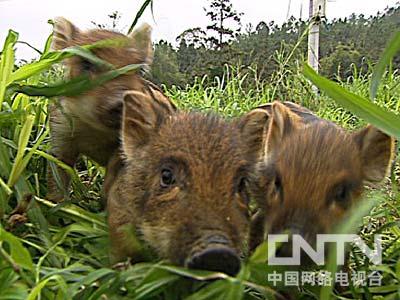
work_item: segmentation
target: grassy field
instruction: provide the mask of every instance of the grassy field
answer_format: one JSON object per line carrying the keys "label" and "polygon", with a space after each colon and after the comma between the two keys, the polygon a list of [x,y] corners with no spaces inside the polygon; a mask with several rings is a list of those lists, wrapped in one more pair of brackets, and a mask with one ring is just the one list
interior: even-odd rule
{"label": "grassy field", "polygon": [[[268,257],[266,246],[262,245],[252,256],[245,259],[240,273],[235,279],[222,274],[188,270],[157,261],[111,268],[108,262],[108,247],[107,226],[101,204],[101,186],[105,170],[86,158],[81,158],[76,171],[64,166],[73,178],[73,191],[69,200],[58,206],[44,199],[46,192],[46,165],[50,163],[63,164],[49,154],[48,104],[58,98],[50,96],[62,94],[62,87],[76,91],[77,86],[60,83],[64,70],[57,64],[68,55],[79,55],[79,49],[74,52],[50,52],[48,40],[39,61],[23,66],[15,66],[14,47],[19,35],[10,31],[0,57],[0,229],[0,299],[255,299],[274,299],[276,289],[267,279],[272,270],[265,264]],[[379,68],[366,75],[360,75],[354,69],[354,75],[345,82],[328,83],[301,68],[301,63],[291,62],[291,68],[283,67],[271,82],[254,82],[253,87],[243,86],[244,76],[240,69],[227,66],[224,78],[197,80],[194,84],[183,89],[171,88],[165,92],[181,109],[210,110],[229,117],[241,115],[260,104],[276,100],[293,101],[310,108],[322,117],[333,121],[349,129],[360,127],[368,121],[395,135],[400,131],[398,119],[392,115],[386,115],[388,122],[379,122],[376,117],[381,111],[356,101],[369,98],[371,82],[379,83]],[[352,251],[351,268],[368,272],[378,270],[383,277],[380,287],[357,286],[351,285],[344,290],[331,293],[332,287],[306,286],[300,290],[294,289],[289,290],[300,299],[328,299],[333,296],[342,299],[400,299],[400,202],[398,190],[399,175],[397,162],[393,168],[390,180],[378,191],[372,191],[376,201],[366,199],[354,214],[359,220],[349,220],[345,226],[361,231],[365,239],[371,243],[373,233],[383,233],[384,249],[383,266],[373,266],[356,250]],[[374,103],[398,114],[400,102],[400,75],[396,69],[383,74]],[[306,77],[315,81],[323,91],[336,91],[336,102],[323,93],[316,95]],[[327,270],[334,270],[337,265],[328,265]],[[364,215],[362,228],[358,223]],[[47,96],[27,96],[36,93]],[[51,85],[56,87],[42,89]]]}

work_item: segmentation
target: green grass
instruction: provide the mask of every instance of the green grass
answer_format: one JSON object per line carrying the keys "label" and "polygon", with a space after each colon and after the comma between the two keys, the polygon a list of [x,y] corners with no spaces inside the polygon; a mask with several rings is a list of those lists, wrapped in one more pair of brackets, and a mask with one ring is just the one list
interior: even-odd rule
{"label": "green grass", "polygon": [[[0,299],[268,299],[274,299],[275,289],[267,280],[267,275],[273,271],[265,263],[268,258],[266,245],[262,245],[251,257],[244,260],[242,271],[235,279],[219,273],[196,271],[170,266],[165,262],[153,261],[112,269],[109,264],[107,226],[100,202],[104,169],[84,157],[75,171],[63,165],[73,177],[73,190],[70,200],[60,205],[56,205],[44,199],[46,192],[45,169],[49,162],[64,165],[49,154],[48,104],[57,99],[40,96],[29,96],[19,92],[35,95],[60,95],[93,87],[83,79],[70,83],[61,82],[63,71],[56,63],[68,55],[89,55],[83,48],[54,53],[49,51],[47,41],[40,61],[20,67],[15,66],[14,47],[19,35],[11,31],[5,42],[0,59],[0,246]],[[359,75],[356,70],[349,80],[335,84],[322,79],[305,67],[305,75],[327,93],[315,94],[303,73],[302,63],[289,62],[284,58],[274,80],[270,82],[260,82],[255,79],[252,86],[245,85],[246,77],[256,75],[228,66],[223,78],[201,79],[183,89],[171,88],[165,92],[181,109],[210,110],[229,117],[238,116],[261,104],[275,100],[293,101],[308,107],[324,118],[331,120],[348,129],[363,126],[366,120],[397,136],[400,128],[395,115],[387,115],[387,109],[398,115],[400,95],[400,76],[397,71],[383,72],[381,67],[374,73]],[[364,224],[360,231],[369,242],[374,232],[378,232],[384,235],[384,265],[377,267],[370,265],[356,250],[352,251],[351,267],[358,270],[371,270],[378,268],[383,274],[382,286],[375,288],[350,287],[332,296],[341,299],[363,298],[368,299],[400,299],[400,203],[398,189],[399,174],[396,162],[390,181],[379,194],[382,199],[374,204],[371,211],[371,202],[365,201],[357,209],[356,220],[347,221],[346,229],[358,230],[360,223]],[[331,288],[320,289],[309,286],[300,292],[291,290],[299,298],[329,299],[332,294]],[[372,95],[376,106],[369,100],[370,86]],[[337,266],[331,263],[328,268],[333,271]],[[338,103],[327,97],[332,96]]]}

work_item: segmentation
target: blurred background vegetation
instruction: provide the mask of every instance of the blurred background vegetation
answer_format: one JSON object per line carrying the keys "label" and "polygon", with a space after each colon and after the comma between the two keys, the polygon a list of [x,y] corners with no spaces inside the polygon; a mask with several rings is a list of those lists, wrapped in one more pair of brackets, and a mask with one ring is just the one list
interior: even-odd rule
{"label": "blurred background vegetation", "polygon": [[[275,71],[280,67],[279,55],[290,53],[306,29],[309,22],[291,18],[283,24],[261,22],[254,27],[249,25],[239,33],[235,27],[240,21],[240,13],[222,6],[213,6],[205,10],[210,19],[210,25],[205,28],[189,28],[177,37],[177,48],[166,41],[159,41],[155,46],[155,57],[152,69],[151,77],[156,83],[168,86],[176,85],[183,87],[187,84],[191,84],[199,77],[207,76],[211,80],[215,77],[221,77],[224,73],[224,64],[240,67],[242,72],[250,72],[249,83],[254,79],[263,80],[272,80]],[[329,21],[323,20],[321,27],[320,40],[320,68],[321,74],[333,79],[339,78],[345,80],[351,76],[354,68],[365,75],[368,71],[369,65],[377,62],[388,41],[400,26],[400,4],[374,16],[367,17],[353,14],[347,18]],[[307,52],[307,38],[303,38],[291,60],[291,64],[297,59],[302,59]],[[223,9],[228,10],[224,13],[225,17],[221,27],[208,13]],[[393,60],[393,68],[397,70],[400,66],[400,57]],[[224,32],[221,41],[213,36],[219,37],[218,32]],[[236,20],[232,26],[231,19]]]}

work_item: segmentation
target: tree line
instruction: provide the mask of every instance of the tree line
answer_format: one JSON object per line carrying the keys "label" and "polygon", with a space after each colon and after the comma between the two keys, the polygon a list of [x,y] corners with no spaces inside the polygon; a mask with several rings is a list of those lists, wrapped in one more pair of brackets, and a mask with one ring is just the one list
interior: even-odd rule
{"label": "tree line", "polygon": [[[196,77],[202,77],[206,76],[211,80],[217,76],[221,77],[224,73],[225,65],[236,66],[245,72],[251,69],[261,81],[270,79],[283,62],[291,64],[306,57],[307,51],[307,37],[305,33],[309,22],[292,17],[283,24],[279,25],[273,22],[261,22],[255,26],[248,24],[244,30],[241,21],[242,13],[235,11],[229,0],[209,0],[209,7],[204,9],[211,22],[206,28],[189,28],[177,37],[177,46],[175,47],[169,42],[162,40],[155,44],[154,60],[150,77],[154,82],[159,84],[183,86],[193,83]],[[322,22],[320,37],[320,72],[324,75],[334,79],[338,77],[345,79],[352,75],[355,67],[358,72],[367,72],[371,65],[377,61],[391,36],[400,26],[400,2],[394,7],[388,8],[384,11],[369,17],[354,14],[348,17]],[[400,68],[400,57],[393,62],[393,68]]]}

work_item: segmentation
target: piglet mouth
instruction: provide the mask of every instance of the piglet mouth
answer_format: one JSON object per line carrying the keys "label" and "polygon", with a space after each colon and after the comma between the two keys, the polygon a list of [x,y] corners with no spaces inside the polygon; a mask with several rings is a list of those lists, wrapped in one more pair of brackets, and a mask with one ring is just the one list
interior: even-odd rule
{"label": "piglet mouth", "polygon": [[235,276],[239,272],[240,268],[240,260],[238,255],[234,249],[230,247],[230,243],[228,239],[221,235],[213,235],[206,238],[203,249],[195,251],[187,258],[184,265],[192,269],[199,269],[211,271],[221,272],[225,273],[230,276]]}

